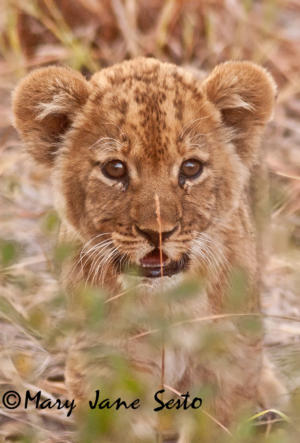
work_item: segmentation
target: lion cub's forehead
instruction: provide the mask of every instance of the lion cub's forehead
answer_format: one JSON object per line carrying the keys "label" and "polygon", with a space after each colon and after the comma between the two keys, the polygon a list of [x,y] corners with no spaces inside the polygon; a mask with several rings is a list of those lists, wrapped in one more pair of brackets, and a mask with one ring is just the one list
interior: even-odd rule
{"label": "lion cub's forehead", "polygon": [[[150,59],[138,59],[133,61],[120,64],[103,70],[99,73],[95,74],[91,81],[94,88],[89,104],[91,117],[101,127],[105,128],[106,135],[116,137],[126,134],[132,143],[132,149],[146,157],[165,157],[178,148],[178,141],[183,134],[185,127],[209,112],[205,108],[202,94],[200,90],[200,83],[189,73],[173,65],[163,63]],[[207,123],[205,120],[201,126],[201,132],[206,130]]]}

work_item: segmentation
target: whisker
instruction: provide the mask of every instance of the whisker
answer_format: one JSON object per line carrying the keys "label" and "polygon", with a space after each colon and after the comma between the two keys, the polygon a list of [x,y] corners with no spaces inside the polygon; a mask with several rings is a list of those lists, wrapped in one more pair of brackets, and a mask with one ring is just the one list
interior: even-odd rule
{"label": "whisker", "polygon": [[188,130],[192,130],[195,124],[200,122],[200,121],[208,118],[208,116],[203,116],[205,117],[200,117],[187,123],[183,128],[181,134],[179,136],[180,139],[182,140],[186,134]]}
{"label": "whisker", "polygon": [[229,270],[229,263],[227,258],[224,253],[222,245],[217,241],[212,239],[209,233],[197,232],[191,246],[190,252],[192,256],[200,265],[205,263],[210,271],[217,275],[219,272]]}
{"label": "whisker", "polygon": [[[97,275],[101,266],[101,268],[102,268],[100,272],[100,277],[99,279],[102,285],[104,282],[105,277],[109,268],[109,266],[113,261],[113,260],[119,253],[119,252],[115,246],[114,249],[110,252],[108,256],[105,256],[103,263],[100,263],[97,268]],[[116,271],[114,271],[114,274],[116,274]]]}
{"label": "whisker", "polygon": [[98,254],[97,254],[94,259],[87,278],[87,281],[89,281],[91,276],[93,276],[92,283],[92,285],[94,281],[96,276],[99,271],[99,266],[106,256],[106,254],[109,254],[111,250],[111,246],[113,246],[113,242],[111,241],[107,243],[97,250]]}
{"label": "whisker", "polygon": [[102,236],[107,235],[111,235],[107,232],[103,233],[101,233],[96,235],[96,236],[93,237],[83,245],[82,249],[84,249],[92,242],[98,238],[100,238]]}
{"label": "whisker", "polygon": [[80,263],[82,275],[84,267],[82,263],[83,253],[84,251],[90,243],[94,241],[98,238],[105,235],[109,235],[109,233],[102,233],[96,235],[90,239],[85,243],[82,245],[81,250],[78,255],[78,258],[73,265],[70,270],[69,273],[71,276],[75,271]]}
{"label": "whisker", "polygon": [[82,251],[79,258],[79,261],[81,265],[82,272],[83,272],[85,265],[90,261],[93,256],[96,256],[100,249],[105,247],[111,243],[111,240],[106,240],[104,241],[99,243],[91,248],[87,251]]}
{"label": "whisker", "polygon": [[121,142],[118,140],[114,138],[110,137],[101,137],[88,148],[89,150],[96,149],[100,148],[109,152],[113,151],[118,150],[123,146]]}
{"label": "whisker", "polygon": [[95,268],[94,278],[96,278],[99,274],[99,270],[100,272],[99,281],[102,285],[103,284],[105,276],[107,273],[108,268],[111,258],[115,256],[116,252],[115,248],[111,250],[110,251],[110,252],[102,257],[102,258],[98,263],[97,268]]}
{"label": "whisker", "polygon": [[86,285],[89,280],[90,280],[90,276],[93,275],[94,270],[97,265],[99,259],[108,251],[109,251],[110,246],[113,244],[112,240],[103,240],[105,241],[99,243],[94,251],[91,255],[86,256],[86,258],[85,265],[90,259],[92,255],[92,261],[87,278],[86,279]]}

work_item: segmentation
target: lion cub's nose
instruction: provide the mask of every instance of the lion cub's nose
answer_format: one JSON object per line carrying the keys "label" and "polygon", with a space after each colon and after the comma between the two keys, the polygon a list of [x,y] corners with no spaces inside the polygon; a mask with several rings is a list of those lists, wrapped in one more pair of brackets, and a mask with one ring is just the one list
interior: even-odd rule
{"label": "lion cub's nose", "polygon": [[[142,236],[150,242],[151,244],[157,248],[159,247],[159,238],[160,236],[159,231],[156,231],[148,229],[142,229],[136,225],[135,224],[136,231]],[[166,231],[162,232],[162,242],[163,242],[167,239],[177,230],[177,226],[174,227],[174,228],[168,231]]]}

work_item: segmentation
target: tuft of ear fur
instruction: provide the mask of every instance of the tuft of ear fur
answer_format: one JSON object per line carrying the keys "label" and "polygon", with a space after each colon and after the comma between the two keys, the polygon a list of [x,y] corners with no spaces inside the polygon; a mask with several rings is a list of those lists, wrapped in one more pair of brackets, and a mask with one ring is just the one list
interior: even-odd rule
{"label": "tuft of ear fur", "polygon": [[63,136],[70,127],[76,116],[87,100],[89,93],[89,84],[81,74],[68,68],[60,67],[49,67],[35,70],[22,80],[15,90],[13,96],[13,102],[14,124],[26,146],[28,151],[37,161],[49,166],[53,164],[54,158]]}
{"label": "tuft of ear fur", "polygon": [[237,148],[237,152],[245,163],[250,166],[254,163],[256,158],[260,139],[265,124],[271,119],[277,90],[275,83],[271,75],[263,68],[251,62],[244,61],[238,62],[226,62],[215,67],[213,71],[202,84],[203,91],[209,101],[214,104],[220,113],[223,123],[232,131],[234,142]]}

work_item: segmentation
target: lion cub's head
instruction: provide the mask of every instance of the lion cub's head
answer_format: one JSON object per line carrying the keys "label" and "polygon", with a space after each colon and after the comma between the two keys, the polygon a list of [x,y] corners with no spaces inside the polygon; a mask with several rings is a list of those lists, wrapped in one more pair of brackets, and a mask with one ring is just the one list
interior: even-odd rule
{"label": "lion cub's head", "polygon": [[[227,62],[216,67],[206,80],[201,81],[188,72],[178,67],[152,59],[138,58],[97,72],[89,82],[78,73],[66,68],[52,67],[36,70],[23,80],[15,91],[13,104],[16,125],[31,155],[39,162],[51,167],[58,208],[65,225],[86,245],[85,251],[93,262],[94,273],[101,273],[104,266],[112,265],[119,273],[127,263],[135,264],[146,277],[160,277],[160,259],[162,259],[164,276],[170,276],[191,267],[197,262],[208,262],[218,232],[232,222],[232,217],[245,199],[245,192],[251,171],[256,162],[262,129],[271,116],[275,93],[275,86],[270,75],[263,69],[249,62]],[[161,239],[157,217],[157,200],[160,207]],[[223,248],[221,239],[217,248]],[[162,251],[158,248],[162,240]],[[215,238],[209,237],[213,231]]]}

